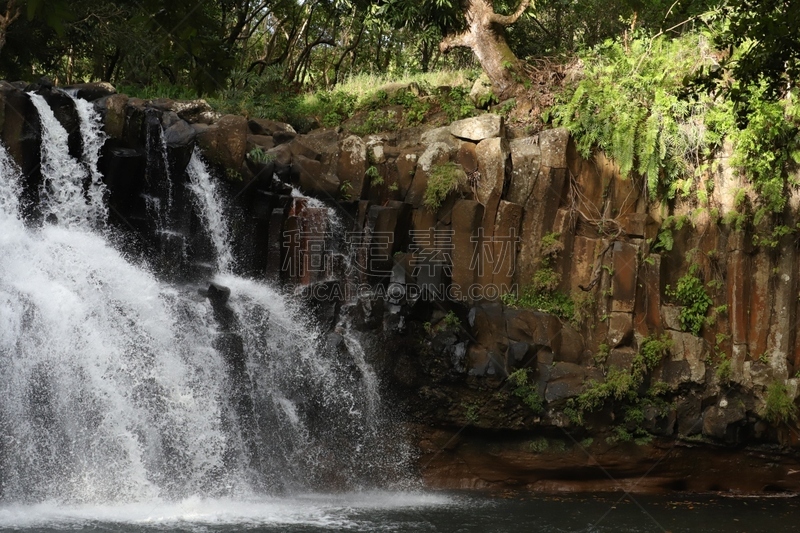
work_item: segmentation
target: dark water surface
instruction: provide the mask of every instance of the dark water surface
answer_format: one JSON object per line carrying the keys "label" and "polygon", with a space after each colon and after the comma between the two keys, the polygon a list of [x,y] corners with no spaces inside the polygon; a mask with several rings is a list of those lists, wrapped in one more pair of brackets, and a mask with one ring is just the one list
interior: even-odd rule
{"label": "dark water surface", "polygon": [[719,496],[677,496],[567,495],[563,496],[510,493],[501,497],[477,493],[406,493],[370,492],[341,495],[311,495],[253,500],[214,500],[192,499],[174,503],[141,503],[112,506],[63,506],[45,504],[0,507],[0,532],[28,531],[171,532],[228,532],[241,531],[264,532],[384,531],[389,532],[631,532],[800,532],[800,498],[738,498]]}

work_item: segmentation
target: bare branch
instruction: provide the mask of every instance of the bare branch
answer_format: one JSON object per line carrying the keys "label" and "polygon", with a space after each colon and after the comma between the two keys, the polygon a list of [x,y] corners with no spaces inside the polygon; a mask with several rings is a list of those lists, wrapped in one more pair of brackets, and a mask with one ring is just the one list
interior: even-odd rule
{"label": "bare branch", "polygon": [[450,49],[460,47],[470,47],[469,41],[470,35],[468,32],[461,32],[463,33],[448,35],[440,42],[439,47],[440,52],[445,53],[449,51]]}
{"label": "bare branch", "polygon": [[531,0],[521,0],[515,12],[510,15],[501,15],[493,12],[490,16],[490,21],[494,23],[506,26],[513,24],[517,21],[531,4]]}

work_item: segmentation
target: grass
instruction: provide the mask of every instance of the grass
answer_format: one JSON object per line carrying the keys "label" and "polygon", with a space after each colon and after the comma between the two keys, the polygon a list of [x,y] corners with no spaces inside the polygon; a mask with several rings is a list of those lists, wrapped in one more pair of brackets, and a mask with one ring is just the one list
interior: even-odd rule
{"label": "grass", "polygon": [[[406,74],[396,77],[389,75],[362,74],[353,76],[336,86],[334,91],[342,92],[355,97],[356,107],[361,107],[374,98],[379,91],[385,91],[393,85],[405,85],[416,83],[421,86],[427,86],[432,87],[445,86],[457,87],[471,85],[477,74],[474,70],[444,70],[428,73]],[[302,100],[304,105],[311,109],[320,105],[319,94],[326,91],[316,91],[304,95]]]}

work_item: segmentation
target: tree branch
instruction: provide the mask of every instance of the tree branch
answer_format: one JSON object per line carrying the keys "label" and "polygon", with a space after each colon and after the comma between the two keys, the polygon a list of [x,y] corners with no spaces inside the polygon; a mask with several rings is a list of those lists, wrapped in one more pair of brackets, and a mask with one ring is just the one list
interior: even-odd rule
{"label": "tree branch", "polygon": [[513,24],[517,21],[531,4],[531,0],[521,0],[515,12],[510,15],[501,15],[493,12],[490,16],[490,22],[506,26]]}
{"label": "tree branch", "polygon": [[469,32],[461,32],[463,33],[449,35],[445,36],[440,43],[439,48],[440,52],[445,53],[449,51],[450,49],[458,47],[469,47],[470,45],[468,42],[469,36]]}

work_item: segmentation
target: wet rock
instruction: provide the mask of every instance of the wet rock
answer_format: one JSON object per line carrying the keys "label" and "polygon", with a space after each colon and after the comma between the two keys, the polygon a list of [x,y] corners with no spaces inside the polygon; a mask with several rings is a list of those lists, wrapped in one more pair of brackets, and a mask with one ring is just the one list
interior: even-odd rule
{"label": "wet rock", "polygon": [[493,114],[485,114],[480,116],[465,119],[454,122],[450,125],[450,133],[455,137],[473,141],[482,141],[482,140],[501,136],[503,132],[503,117]]}
{"label": "wet rock", "polygon": [[612,349],[606,362],[606,366],[609,368],[615,368],[619,370],[627,370],[631,369],[633,361],[637,354],[636,350],[631,347],[621,347]]}
{"label": "wet rock", "polygon": [[195,130],[185,121],[179,119],[173,125],[166,129],[164,133],[164,137],[167,147],[171,175],[180,175],[188,164],[193,152],[195,144],[196,134]]}

